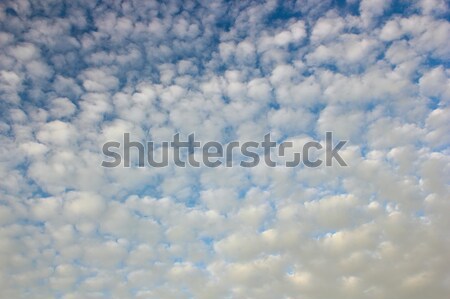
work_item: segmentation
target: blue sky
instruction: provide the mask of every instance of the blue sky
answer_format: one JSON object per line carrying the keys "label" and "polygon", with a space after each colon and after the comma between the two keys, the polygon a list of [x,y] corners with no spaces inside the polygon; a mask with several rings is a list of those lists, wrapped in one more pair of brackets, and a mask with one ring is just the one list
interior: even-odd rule
{"label": "blue sky", "polygon": [[[445,0],[257,1],[39,1],[17,0],[0,2],[0,298],[200,298],[317,299],[422,298],[445,299],[450,290],[449,221],[450,135],[449,6]],[[102,145],[108,141],[121,141],[125,132],[140,141],[168,142],[176,132],[185,137],[193,132],[200,142],[260,141],[268,131],[278,141],[292,141],[297,149],[310,140],[323,141],[326,131],[332,131],[336,140],[349,140],[341,153],[349,167],[290,168],[258,166],[253,168],[231,167],[102,168]]]}

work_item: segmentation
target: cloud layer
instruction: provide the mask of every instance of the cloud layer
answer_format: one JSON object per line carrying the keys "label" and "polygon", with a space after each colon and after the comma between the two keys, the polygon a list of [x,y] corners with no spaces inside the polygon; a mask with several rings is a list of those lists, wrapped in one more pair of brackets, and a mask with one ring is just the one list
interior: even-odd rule
{"label": "cloud layer", "polygon": [[[448,4],[444,0],[280,1],[166,1],[43,1],[13,0],[0,3],[0,298],[189,298],[330,299],[348,298],[446,299],[450,291],[450,179],[450,69],[450,29]],[[278,141],[289,140],[300,145],[311,139],[323,140],[326,131],[333,131],[336,138],[350,140],[341,154],[350,167],[294,168],[224,168],[101,168],[103,142],[120,139],[128,131],[137,140],[170,141],[176,131],[186,136],[193,131],[201,141],[259,140],[269,131]]]}

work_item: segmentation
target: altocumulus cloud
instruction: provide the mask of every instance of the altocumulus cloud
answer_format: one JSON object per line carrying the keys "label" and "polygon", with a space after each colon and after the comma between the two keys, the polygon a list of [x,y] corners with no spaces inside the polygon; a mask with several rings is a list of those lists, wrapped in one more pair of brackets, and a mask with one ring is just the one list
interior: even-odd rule
{"label": "altocumulus cloud", "polygon": [[[449,8],[446,0],[252,1],[47,1],[7,0],[0,2],[0,298],[158,298],[359,299],[363,298],[446,299],[450,293],[450,150]],[[186,136],[193,131],[201,141],[259,140],[268,131],[279,141],[288,140],[300,145],[312,140],[323,140],[324,131],[333,131],[335,138],[349,140],[341,154],[349,167],[293,168],[242,167],[196,168],[101,168],[101,146],[105,141],[120,140],[127,131],[137,140],[168,141],[176,133]]]}

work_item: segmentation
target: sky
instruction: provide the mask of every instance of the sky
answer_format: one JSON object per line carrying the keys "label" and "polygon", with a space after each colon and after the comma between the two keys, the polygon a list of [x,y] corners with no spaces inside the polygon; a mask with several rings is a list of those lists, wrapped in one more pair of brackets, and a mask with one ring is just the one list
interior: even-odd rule
{"label": "sky", "polygon": [[[93,298],[200,299],[447,299],[450,292],[450,43],[450,10],[446,0],[423,0],[179,1],[53,1],[3,0],[0,7],[0,299],[36,298],[87,299]],[[125,131],[138,141],[170,141],[176,132],[185,137],[194,131],[198,140],[220,142],[261,140],[268,131],[277,142],[290,141],[298,147],[311,140],[323,141],[328,130],[336,140],[348,140],[340,153],[349,166],[295,167],[198,167],[101,167],[103,143],[121,139]]]}

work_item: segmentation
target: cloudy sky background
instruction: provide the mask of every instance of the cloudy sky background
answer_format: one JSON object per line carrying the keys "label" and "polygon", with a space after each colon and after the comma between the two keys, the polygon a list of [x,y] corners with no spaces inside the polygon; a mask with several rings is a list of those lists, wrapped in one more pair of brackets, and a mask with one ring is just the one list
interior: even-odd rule
{"label": "cloudy sky background", "polygon": [[[0,298],[152,298],[349,299],[353,298],[446,299],[450,293],[450,130],[449,9],[445,0],[398,1],[377,0],[349,1],[238,1],[231,3],[216,1],[170,1],[164,4],[151,1],[41,1],[13,0],[0,2]],[[259,166],[254,168],[101,168],[103,142],[121,139],[124,132],[130,132],[135,140],[165,141],[178,131],[184,136],[194,131],[200,141],[260,140],[269,131],[277,141],[292,140],[298,146],[312,139],[323,140],[326,131],[334,131],[334,138],[350,140],[341,153],[349,167],[293,168]]]}

